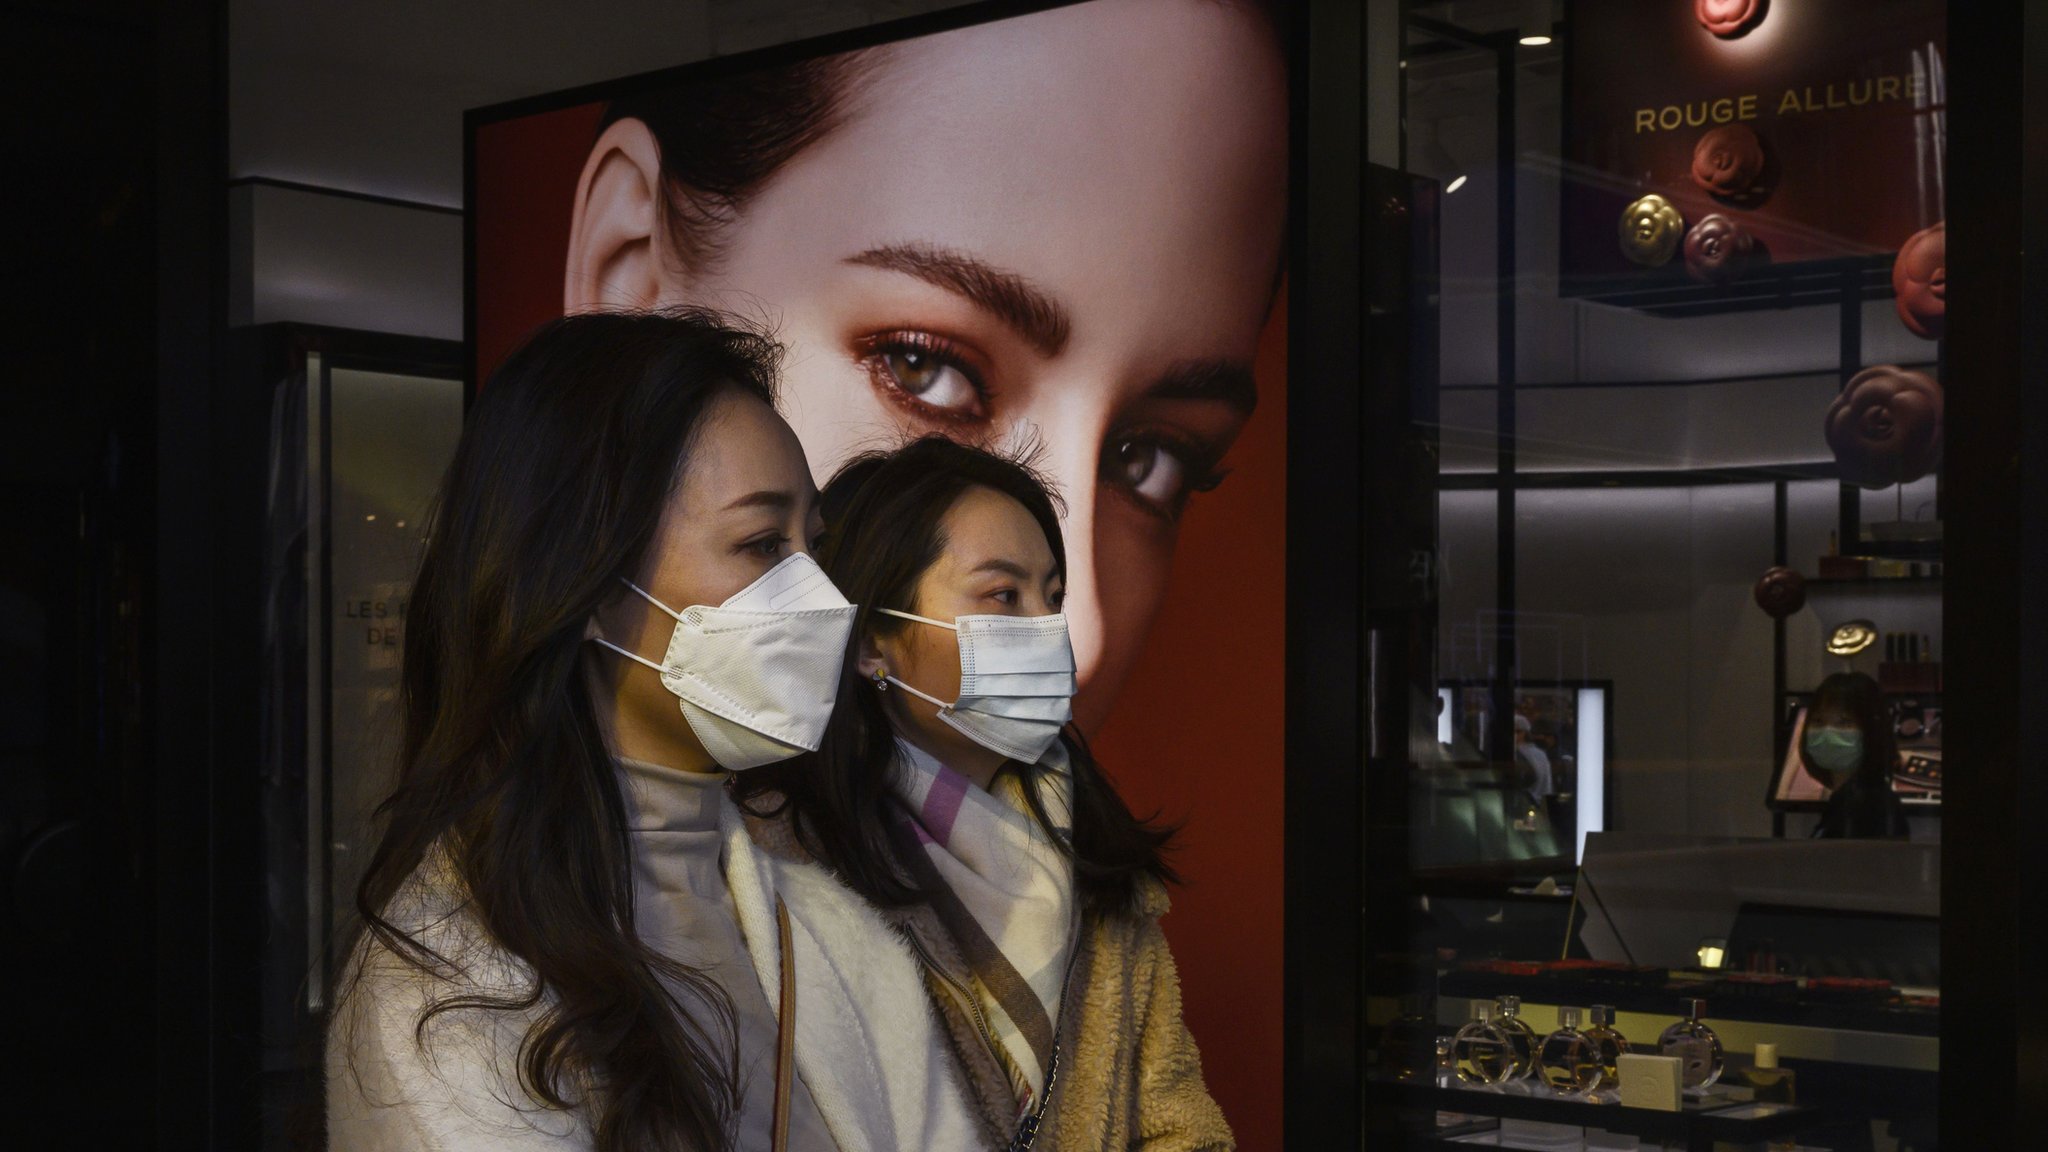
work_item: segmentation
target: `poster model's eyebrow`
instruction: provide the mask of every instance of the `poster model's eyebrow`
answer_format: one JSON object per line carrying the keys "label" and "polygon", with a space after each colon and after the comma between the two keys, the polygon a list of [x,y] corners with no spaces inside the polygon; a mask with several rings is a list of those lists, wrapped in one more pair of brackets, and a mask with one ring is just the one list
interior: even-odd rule
{"label": "poster model's eyebrow", "polygon": [[960,251],[919,243],[878,246],[846,258],[844,263],[904,273],[957,294],[1000,319],[1046,356],[1058,355],[1071,333],[1071,320],[1065,308],[1019,274],[1001,269]]}
{"label": "poster model's eyebrow", "polygon": [[1185,360],[1170,365],[1144,393],[1146,399],[1222,401],[1243,417],[1249,417],[1256,408],[1258,397],[1253,370],[1248,363],[1224,359]]}

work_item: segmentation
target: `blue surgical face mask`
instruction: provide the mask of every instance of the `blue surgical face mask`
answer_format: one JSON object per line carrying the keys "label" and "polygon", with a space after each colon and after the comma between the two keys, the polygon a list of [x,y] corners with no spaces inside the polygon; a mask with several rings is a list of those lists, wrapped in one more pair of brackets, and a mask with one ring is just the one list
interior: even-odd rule
{"label": "blue surgical face mask", "polygon": [[1852,774],[1861,766],[1864,756],[1863,736],[1860,730],[1825,727],[1807,728],[1804,739],[1805,752],[1816,766],[1838,778],[1846,777]]}

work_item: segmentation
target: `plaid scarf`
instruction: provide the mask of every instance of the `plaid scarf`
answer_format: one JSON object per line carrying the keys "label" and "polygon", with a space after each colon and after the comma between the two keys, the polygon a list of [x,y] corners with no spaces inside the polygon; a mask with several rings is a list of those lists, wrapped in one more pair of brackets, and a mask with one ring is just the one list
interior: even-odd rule
{"label": "plaid scarf", "polygon": [[1055,832],[1064,839],[1071,831],[1070,771],[1064,746],[1057,743],[1038,766],[1006,765],[986,791],[910,744],[899,741],[895,791],[905,820],[900,835],[905,863],[970,966],[972,990],[1018,1093],[1021,1115],[1043,1089],[1077,925],[1072,864],[1030,812],[1023,789],[1034,786]]}

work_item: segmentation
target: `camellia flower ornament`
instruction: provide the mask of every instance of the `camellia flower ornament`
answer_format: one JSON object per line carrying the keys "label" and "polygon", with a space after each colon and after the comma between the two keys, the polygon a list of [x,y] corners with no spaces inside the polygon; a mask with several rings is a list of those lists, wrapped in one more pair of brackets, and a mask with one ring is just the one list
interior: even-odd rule
{"label": "camellia flower ornament", "polygon": [[1654,267],[1667,263],[1676,251],[1685,230],[1684,219],[1676,207],[1664,196],[1652,193],[1639,198],[1625,209],[1619,224],[1620,245],[1625,257],[1638,264]]}
{"label": "camellia flower ornament", "polygon": [[1746,124],[1729,124],[1712,128],[1701,135],[1695,145],[1691,173],[1695,184],[1704,190],[1719,196],[1734,198],[1750,193],[1765,166],[1765,154],[1762,139]]}
{"label": "camellia flower ornament", "polygon": [[1708,283],[1723,283],[1738,278],[1755,255],[1756,245],[1752,235],[1738,223],[1725,215],[1715,213],[1702,218],[1685,235],[1683,246],[1686,269],[1695,279]]}
{"label": "camellia flower ornament", "polygon": [[1892,276],[1896,310],[1901,320],[1910,331],[1926,339],[1940,339],[1945,331],[1945,223],[1938,223],[1910,237],[1901,248],[1895,260]]}
{"label": "camellia flower ornament", "polygon": [[1695,10],[1699,23],[1715,36],[1725,39],[1737,38],[1747,33],[1764,19],[1769,0],[1695,0]]}
{"label": "camellia flower ornament", "polygon": [[1805,578],[1797,571],[1785,566],[1775,566],[1768,569],[1754,586],[1753,595],[1755,602],[1766,614],[1775,619],[1782,619],[1797,613],[1806,603]]}
{"label": "camellia flower ornament", "polygon": [[1826,419],[1825,434],[1844,482],[1873,489],[1915,481],[1931,473],[1940,462],[1943,440],[1944,393],[1940,384],[1926,373],[1890,365],[1867,368],[1851,379],[1832,404]]}

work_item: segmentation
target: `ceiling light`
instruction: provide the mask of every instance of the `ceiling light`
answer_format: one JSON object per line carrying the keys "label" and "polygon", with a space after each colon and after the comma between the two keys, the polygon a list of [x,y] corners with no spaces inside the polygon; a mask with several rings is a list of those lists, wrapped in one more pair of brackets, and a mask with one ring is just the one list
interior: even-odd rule
{"label": "ceiling light", "polygon": [[1467,176],[1460,174],[1451,180],[1445,188],[1446,195],[1454,193],[1467,182]]}
{"label": "ceiling light", "polygon": [[1544,46],[1552,43],[1553,14],[1550,0],[1522,0],[1519,44],[1531,47]]}
{"label": "ceiling light", "polygon": [[1552,41],[1552,37],[1547,34],[1531,34],[1520,37],[1518,43],[1523,46],[1535,47],[1549,45]]}

